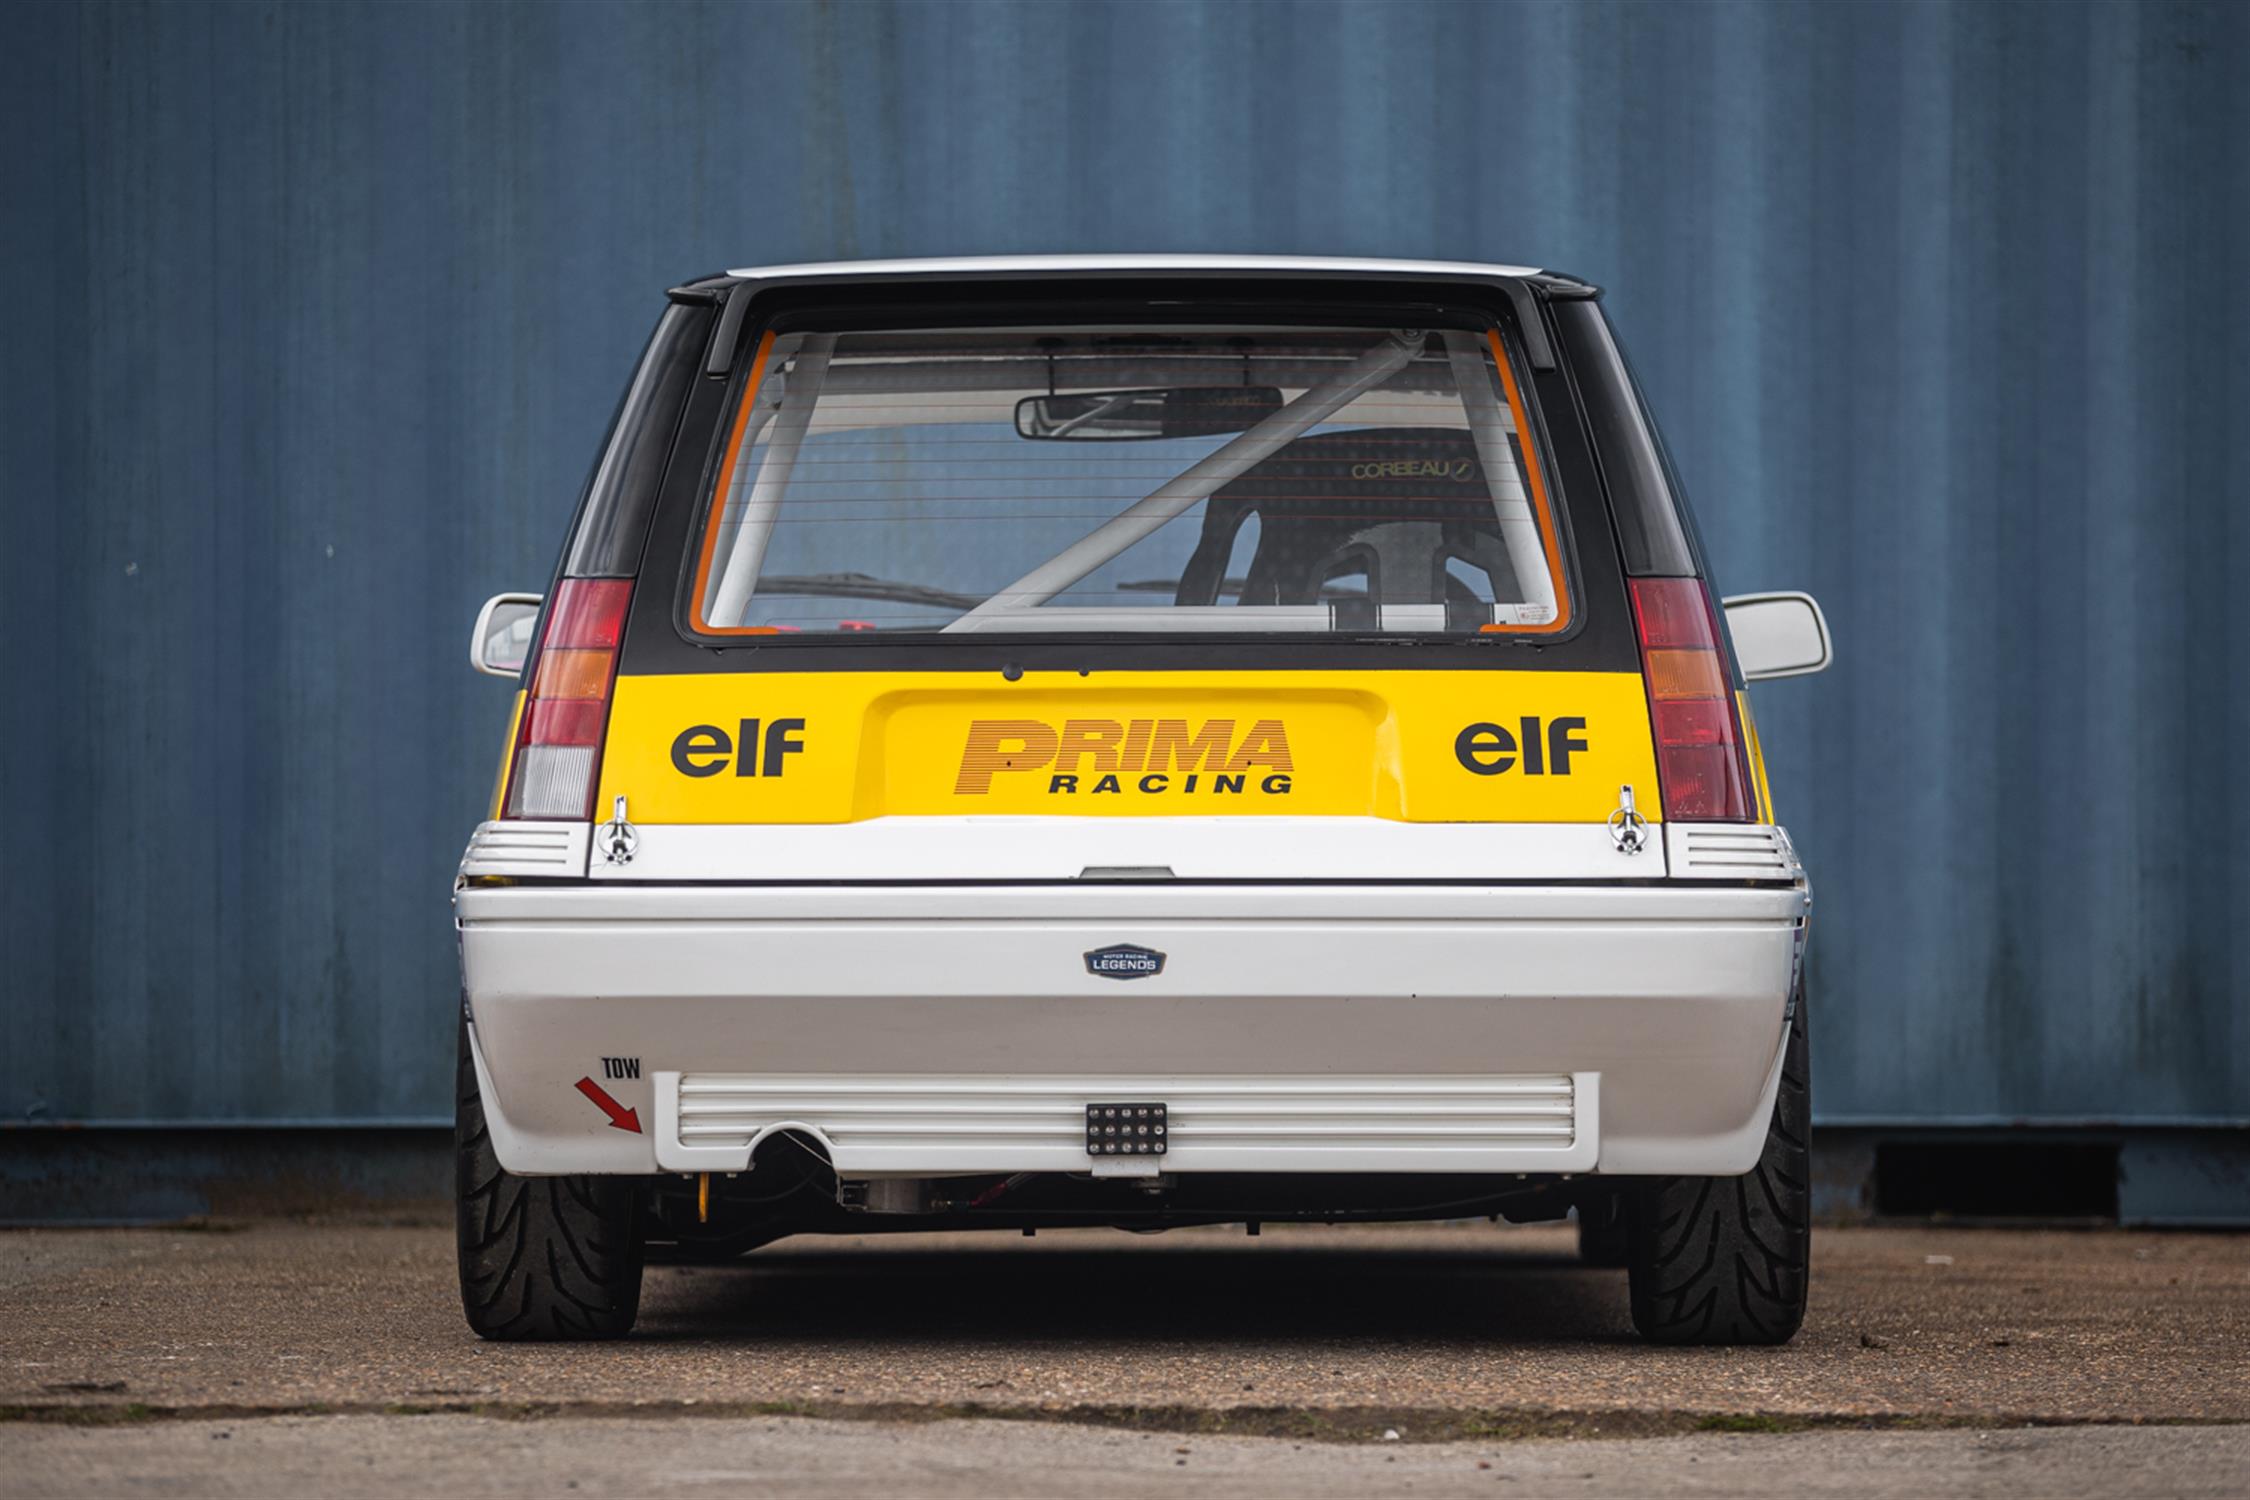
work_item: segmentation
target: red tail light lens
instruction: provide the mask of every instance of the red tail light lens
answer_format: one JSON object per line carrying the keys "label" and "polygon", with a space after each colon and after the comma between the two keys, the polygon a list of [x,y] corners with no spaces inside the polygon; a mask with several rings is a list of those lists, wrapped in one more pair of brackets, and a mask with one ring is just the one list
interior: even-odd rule
{"label": "red tail light lens", "polygon": [[590,819],[620,640],[631,590],[629,579],[565,579],[559,584],[536,655],[536,665],[511,768],[505,816],[514,819]]}
{"label": "red tail light lens", "polygon": [[1748,772],[1732,689],[1708,590],[1699,579],[1643,578],[1630,581],[1649,700],[1665,818],[1690,821],[1749,821]]}

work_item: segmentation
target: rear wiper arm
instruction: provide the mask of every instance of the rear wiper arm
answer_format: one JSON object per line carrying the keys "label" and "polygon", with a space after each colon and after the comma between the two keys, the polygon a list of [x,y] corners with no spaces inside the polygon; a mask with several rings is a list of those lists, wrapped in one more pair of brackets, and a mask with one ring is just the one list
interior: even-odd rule
{"label": "rear wiper arm", "polygon": [[837,572],[820,574],[765,576],[756,579],[753,586],[754,595],[827,595],[837,597],[933,606],[965,612],[983,602],[984,596],[962,593],[909,582],[881,579],[859,572]]}

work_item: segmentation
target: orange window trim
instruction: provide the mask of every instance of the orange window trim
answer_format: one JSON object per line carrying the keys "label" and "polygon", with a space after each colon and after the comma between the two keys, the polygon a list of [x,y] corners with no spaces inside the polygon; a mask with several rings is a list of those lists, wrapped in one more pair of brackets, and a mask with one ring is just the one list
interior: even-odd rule
{"label": "orange window trim", "polygon": [[1495,624],[1482,627],[1485,633],[1553,634],[1569,627],[1573,615],[1559,545],[1559,532],[1543,479],[1541,463],[1511,365],[1496,328],[1487,334],[1523,453],[1526,471],[1557,605],[1556,619],[1543,625],[1510,626]]}
{"label": "orange window trim", "polygon": [[703,615],[723,506],[733,488],[746,430],[776,337],[770,329],[761,336],[719,474],[718,484],[708,513],[694,584],[693,618],[699,630],[720,635],[771,633],[770,628],[741,626],[721,627],[710,624]]}

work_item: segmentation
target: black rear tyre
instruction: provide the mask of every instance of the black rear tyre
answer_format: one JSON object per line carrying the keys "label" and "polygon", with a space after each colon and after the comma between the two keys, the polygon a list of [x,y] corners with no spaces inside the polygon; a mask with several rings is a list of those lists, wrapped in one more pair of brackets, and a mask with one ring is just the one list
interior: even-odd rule
{"label": "black rear tyre", "polygon": [[1624,1194],[1612,1193],[1582,1202],[1577,1206],[1578,1249],[1581,1262],[1591,1267],[1618,1268],[1628,1265],[1631,1239],[1627,1225],[1627,1206]]}
{"label": "black rear tyre", "polygon": [[1801,983],[1794,1000],[1776,1105],[1762,1156],[1753,1171],[1739,1178],[1659,1178],[1636,1191],[1627,1202],[1628,1262],[1632,1319],[1641,1335],[1652,1342],[1679,1345],[1774,1345],[1786,1342],[1800,1329],[1807,1305],[1810,1240],[1809,1083],[1806,1005]]}
{"label": "black rear tyre", "polygon": [[498,1341],[617,1339],[629,1332],[638,1314],[644,1243],[636,1179],[598,1176],[522,1177],[502,1168],[490,1141],[464,1023],[459,1040],[456,1125],[457,1236],[461,1293],[468,1322],[480,1337]]}

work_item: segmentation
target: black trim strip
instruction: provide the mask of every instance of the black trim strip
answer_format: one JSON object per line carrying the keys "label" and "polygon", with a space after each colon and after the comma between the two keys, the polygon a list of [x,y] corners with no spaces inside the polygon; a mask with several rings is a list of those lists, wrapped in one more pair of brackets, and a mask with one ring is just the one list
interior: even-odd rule
{"label": "black trim strip", "polygon": [[1555,321],[1570,351],[1577,392],[1594,440],[1598,466],[1606,486],[1626,572],[1632,576],[1697,577],[1701,572],[1656,438],[1622,352],[1599,305],[1589,300],[1557,304]]}
{"label": "black trim strip", "polygon": [[1523,349],[1532,368],[1538,371],[1550,371],[1557,368],[1554,352],[1548,339],[1538,301],[1531,287],[1521,280],[1510,278],[1499,283],[1508,296],[1516,312]]}
{"label": "black trim strip", "polygon": [[738,284],[729,291],[716,326],[704,367],[705,376],[723,378],[731,371],[742,323],[753,296],[748,284]]}
{"label": "black trim strip", "polygon": [[556,577],[636,577],[650,527],[674,453],[699,349],[706,338],[709,312],[673,303],[667,307],[623,395],[608,438],[591,471],[572,526],[570,544]]}

